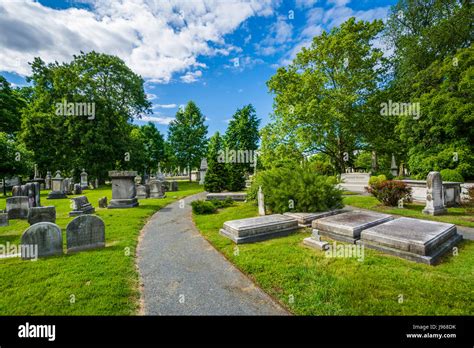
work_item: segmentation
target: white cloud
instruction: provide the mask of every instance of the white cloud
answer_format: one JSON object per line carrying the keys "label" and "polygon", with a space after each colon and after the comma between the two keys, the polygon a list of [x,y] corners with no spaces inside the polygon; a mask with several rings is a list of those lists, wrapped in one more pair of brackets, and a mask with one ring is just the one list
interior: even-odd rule
{"label": "white cloud", "polygon": [[152,100],[157,99],[157,96],[156,95],[151,93],[147,93],[146,96],[148,100]]}
{"label": "white cloud", "polygon": [[153,108],[166,108],[164,109],[172,108],[176,108],[177,106],[177,104],[155,104],[154,103]]}
{"label": "white cloud", "polygon": [[231,33],[251,16],[271,16],[278,0],[242,0],[224,1],[202,0],[162,0],[158,1],[146,0],[125,1],[107,0],[89,0],[93,10],[72,8],[64,9],[54,9],[32,1],[8,1],[0,3],[0,45],[2,49],[0,53],[0,71],[7,71],[25,75],[30,75],[30,68],[27,63],[32,61],[35,56],[39,56],[47,62],[72,60],[72,55],[93,50],[119,56],[137,73],[153,82],[168,83],[176,73],[185,73],[204,66],[199,57],[220,54],[225,55],[239,49],[225,42],[224,36]]}
{"label": "white cloud", "polygon": [[240,72],[246,69],[250,69],[254,67],[259,64],[263,64],[264,62],[263,60],[259,58],[255,58],[248,56],[242,56],[244,57],[239,57],[233,58],[229,60],[230,64],[228,64],[224,65],[224,68],[228,69],[232,69]]}
{"label": "white cloud", "polygon": [[182,81],[185,83],[192,83],[198,81],[199,78],[202,77],[202,71],[198,70],[196,71],[189,71],[184,75],[180,76],[181,81]]}
{"label": "white cloud", "polygon": [[146,116],[142,116],[139,120],[147,122],[151,122],[163,125],[167,125],[176,118],[172,117],[164,117]]}
{"label": "white cloud", "polygon": [[262,40],[254,45],[257,53],[261,55],[269,56],[274,54],[279,51],[286,49],[288,44],[292,41],[293,31],[293,26],[288,18],[284,16],[278,16],[275,22],[269,26],[267,36]]}
{"label": "white cloud", "polygon": [[301,9],[306,9],[311,7],[315,5],[318,1],[319,0],[296,0],[295,2],[296,8]]}

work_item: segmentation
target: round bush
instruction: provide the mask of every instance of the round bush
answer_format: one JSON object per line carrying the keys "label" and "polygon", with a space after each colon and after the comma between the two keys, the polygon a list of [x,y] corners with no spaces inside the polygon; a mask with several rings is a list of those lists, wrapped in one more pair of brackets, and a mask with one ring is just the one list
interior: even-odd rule
{"label": "round bush", "polygon": [[298,167],[294,168],[280,167],[271,169],[258,173],[249,191],[247,199],[255,199],[260,185],[264,194],[266,207],[273,213],[283,213],[289,211],[310,212],[324,211],[343,207],[341,190],[335,187],[337,181],[335,177],[317,174],[310,166]]}
{"label": "round bush", "polygon": [[443,181],[452,182],[464,182],[464,178],[462,176],[457,170],[453,169],[444,169],[440,171],[441,176]]}
{"label": "round bush", "polygon": [[191,203],[192,209],[194,213],[199,214],[209,214],[213,213],[217,211],[216,207],[212,202],[203,200],[197,200],[192,202]]}
{"label": "round bush", "polygon": [[410,202],[412,199],[411,195],[412,189],[403,182],[394,180],[385,180],[387,181],[378,182],[374,183],[367,188],[367,191],[380,201],[383,205],[390,206],[397,206],[399,201],[402,199],[405,201]]}

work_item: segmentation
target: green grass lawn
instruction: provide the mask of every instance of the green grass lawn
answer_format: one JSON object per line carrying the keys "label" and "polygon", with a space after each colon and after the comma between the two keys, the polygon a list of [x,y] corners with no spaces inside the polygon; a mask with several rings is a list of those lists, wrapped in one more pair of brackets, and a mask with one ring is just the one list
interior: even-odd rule
{"label": "green grass lawn", "polygon": [[310,235],[309,228],[289,236],[251,244],[236,245],[218,233],[224,222],[229,220],[257,216],[256,207],[248,203],[242,203],[210,215],[194,215],[195,222],[203,235],[232,262],[258,284],[262,289],[275,298],[293,313],[299,315],[474,315],[474,242],[464,241],[460,244],[458,256],[448,255],[439,266],[430,266],[416,263],[384,254],[370,249],[364,249],[365,257],[363,263],[354,258],[327,258],[324,252],[305,247],[301,241]]}
{"label": "green grass lawn", "polygon": [[[137,313],[139,300],[138,273],[135,265],[136,249],[139,233],[147,219],[156,211],[175,200],[202,191],[202,187],[195,183],[179,182],[179,192],[169,192],[166,199],[152,199],[140,200],[140,207],[125,209],[114,209],[98,208],[98,198],[105,196],[111,200],[111,186],[105,186],[95,190],[87,190],[83,192],[95,208],[96,214],[104,220],[106,228],[106,249],[79,252],[74,254],[40,259],[36,261],[23,261],[19,259],[0,259],[0,315],[128,315]],[[68,216],[70,199],[46,200],[47,192],[43,191],[41,198],[42,205],[56,205],[57,223],[62,229],[64,242],[66,225],[73,219]],[[11,220],[9,226],[0,227],[0,244],[4,245],[8,242],[16,244],[20,242],[20,236],[29,225],[25,220]],[[5,197],[0,197],[0,209],[5,209]]]}
{"label": "green grass lawn", "polygon": [[470,227],[474,227],[474,214],[468,212],[466,208],[458,207],[448,207],[448,214],[437,216],[426,215],[422,213],[422,211],[425,205],[421,204],[405,204],[403,208],[383,206],[375,197],[355,195],[353,196],[346,196],[342,198],[345,205],[349,205],[360,208],[367,209],[390,214],[394,214],[403,216],[437,221],[455,224]]}

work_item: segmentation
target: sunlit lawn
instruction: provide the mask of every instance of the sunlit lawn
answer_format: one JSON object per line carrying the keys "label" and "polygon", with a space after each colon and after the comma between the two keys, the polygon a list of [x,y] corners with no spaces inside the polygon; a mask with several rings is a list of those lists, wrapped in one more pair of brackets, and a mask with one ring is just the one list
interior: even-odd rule
{"label": "sunlit lawn", "polygon": [[[96,214],[104,220],[106,228],[106,248],[67,255],[46,258],[35,261],[23,261],[19,259],[0,259],[0,315],[124,315],[135,314],[138,308],[139,295],[138,286],[138,275],[135,263],[135,251],[140,231],[148,218],[156,211],[175,200],[202,191],[202,187],[195,183],[179,182],[179,192],[168,192],[166,199],[152,199],[140,200],[140,207],[125,209],[114,209],[98,208],[98,198],[105,196],[111,200],[111,189],[108,185],[96,190],[87,190],[83,192],[96,209]],[[64,243],[66,224],[72,220],[68,215],[70,208],[70,199],[46,200],[47,192],[43,191],[41,197],[41,205],[56,205],[57,223],[62,229]],[[11,220],[9,226],[0,227],[0,244],[4,245],[8,242],[18,244],[22,233],[30,225],[24,220]],[[5,209],[5,197],[0,197],[0,209]]]}
{"label": "sunlit lawn", "polygon": [[278,300],[293,313],[302,315],[474,315],[474,241],[464,241],[460,244],[458,256],[447,255],[439,266],[430,266],[409,261],[368,249],[364,249],[364,259],[361,263],[355,258],[329,258],[322,252],[304,246],[302,240],[310,235],[309,229],[300,231],[289,236],[256,243],[236,245],[218,233],[224,222],[229,220],[257,216],[256,207],[248,202],[227,208],[215,214],[205,215],[194,215],[195,222],[203,235],[234,264],[251,278],[265,291]]}

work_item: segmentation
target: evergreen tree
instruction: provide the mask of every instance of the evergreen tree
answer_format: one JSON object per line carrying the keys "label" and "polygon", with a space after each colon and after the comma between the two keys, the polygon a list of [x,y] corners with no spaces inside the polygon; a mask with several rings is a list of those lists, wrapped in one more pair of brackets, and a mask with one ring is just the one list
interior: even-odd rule
{"label": "evergreen tree", "polygon": [[204,182],[204,187],[206,191],[211,192],[221,192],[225,189],[226,183],[227,173],[226,166],[224,162],[220,160],[220,155],[224,148],[224,143],[222,138],[219,132],[216,132],[210,139],[209,143],[207,159],[208,168],[206,174]]}

